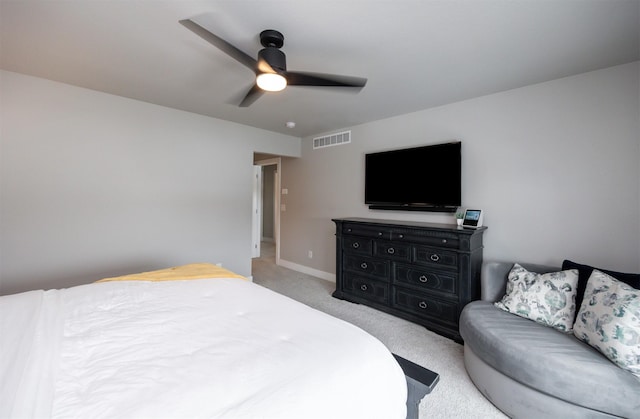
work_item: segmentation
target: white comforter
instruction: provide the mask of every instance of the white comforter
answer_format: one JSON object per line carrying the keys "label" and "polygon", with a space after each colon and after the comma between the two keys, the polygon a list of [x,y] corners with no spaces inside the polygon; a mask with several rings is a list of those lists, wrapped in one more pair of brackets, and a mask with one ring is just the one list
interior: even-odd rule
{"label": "white comforter", "polygon": [[139,418],[181,417],[333,419],[338,418],[404,418],[407,392],[404,375],[390,353],[379,341],[356,327],[247,281],[236,279],[204,279],[200,280],[161,282],[110,282],[86,285],[62,290],[36,291],[0,297],[0,417]]}

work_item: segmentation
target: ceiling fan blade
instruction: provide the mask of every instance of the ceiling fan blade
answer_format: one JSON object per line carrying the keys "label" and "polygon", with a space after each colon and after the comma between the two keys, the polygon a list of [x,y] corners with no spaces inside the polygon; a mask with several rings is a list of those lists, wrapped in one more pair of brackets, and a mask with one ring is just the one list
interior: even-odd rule
{"label": "ceiling fan blade", "polygon": [[190,19],[179,20],[179,23],[219,49],[242,64],[255,71],[257,62],[256,60],[245,53],[228,42],[214,34]]}
{"label": "ceiling fan blade", "polygon": [[287,72],[284,74],[287,79],[288,85],[307,86],[327,86],[350,87],[361,88],[366,85],[367,79],[365,78],[346,76],[320,73],[300,72]]}
{"label": "ceiling fan blade", "polygon": [[247,107],[249,106],[257,100],[264,92],[262,89],[257,86],[257,84],[254,84],[250,90],[247,93],[244,98],[239,105],[239,107]]}

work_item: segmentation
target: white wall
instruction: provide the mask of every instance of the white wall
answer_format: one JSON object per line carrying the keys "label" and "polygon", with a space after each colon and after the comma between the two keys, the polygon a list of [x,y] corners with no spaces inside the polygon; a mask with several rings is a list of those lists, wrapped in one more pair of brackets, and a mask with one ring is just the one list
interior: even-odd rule
{"label": "white wall", "polygon": [[300,155],[300,139],[115,96],[9,72],[1,72],[2,119],[0,157],[0,293],[5,294],[37,288],[55,288],[90,282],[103,277],[194,262],[222,262],[224,266],[244,275],[251,275],[251,213],[253,152],[296,156]]}
{"label": "white wall", "polygon": [[[486,212],[485,260],[504,260],[560,265],[564,258],[621,271],[640,271],[640,124],[639,66],[636,62],[405,115],[352,127],[352,144],[312,150],[310,138],[303,139],[302,159],[284,159],[282,185],[290,194],[281,197],[287,209],[282,215],[282,259],[287,263],[330,274],[335,272],[335,225],[329,220],[336,217],[361,217],[453,223],[452,215],[369,210],[364,204],[364,154],[369,152],[457,140],[462,140],[463,168],[463,206],[483,208]],[[308,250],[313,250],[313,259],[308,258]]]}

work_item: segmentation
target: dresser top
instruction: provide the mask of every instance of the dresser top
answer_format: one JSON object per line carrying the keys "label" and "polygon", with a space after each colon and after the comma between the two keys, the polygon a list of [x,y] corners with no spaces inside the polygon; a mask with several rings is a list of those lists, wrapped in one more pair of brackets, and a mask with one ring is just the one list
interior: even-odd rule
{"label": "dresser top", "polygon": [[488,229],[484,226],[477,228],[465,228],[454,224],[434,223],[421,222],[417,221],[393,220],[365,218],[336,218],[331,221],[338,222],[354,222],[372,225],[384,225],[406,227],[411,227],[426,228],[451,232],[452,231],[464,234],[472,234]]}

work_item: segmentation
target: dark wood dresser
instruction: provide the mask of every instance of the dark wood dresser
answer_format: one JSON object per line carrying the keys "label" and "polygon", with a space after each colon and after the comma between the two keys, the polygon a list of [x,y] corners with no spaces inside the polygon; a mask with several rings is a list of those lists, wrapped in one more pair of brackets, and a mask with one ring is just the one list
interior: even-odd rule
{"label": "dark wood dresser", "polygon": [[480,274],[483,250],[482,238],[486,227],[467,229],[453,225],[382,220],[362,218],[332,219],[336,224],[336,290],[333,297],[366,305],[422,325],[435,332],[460,342],[459,316],[462,309],[469,301],[480,299]]}

